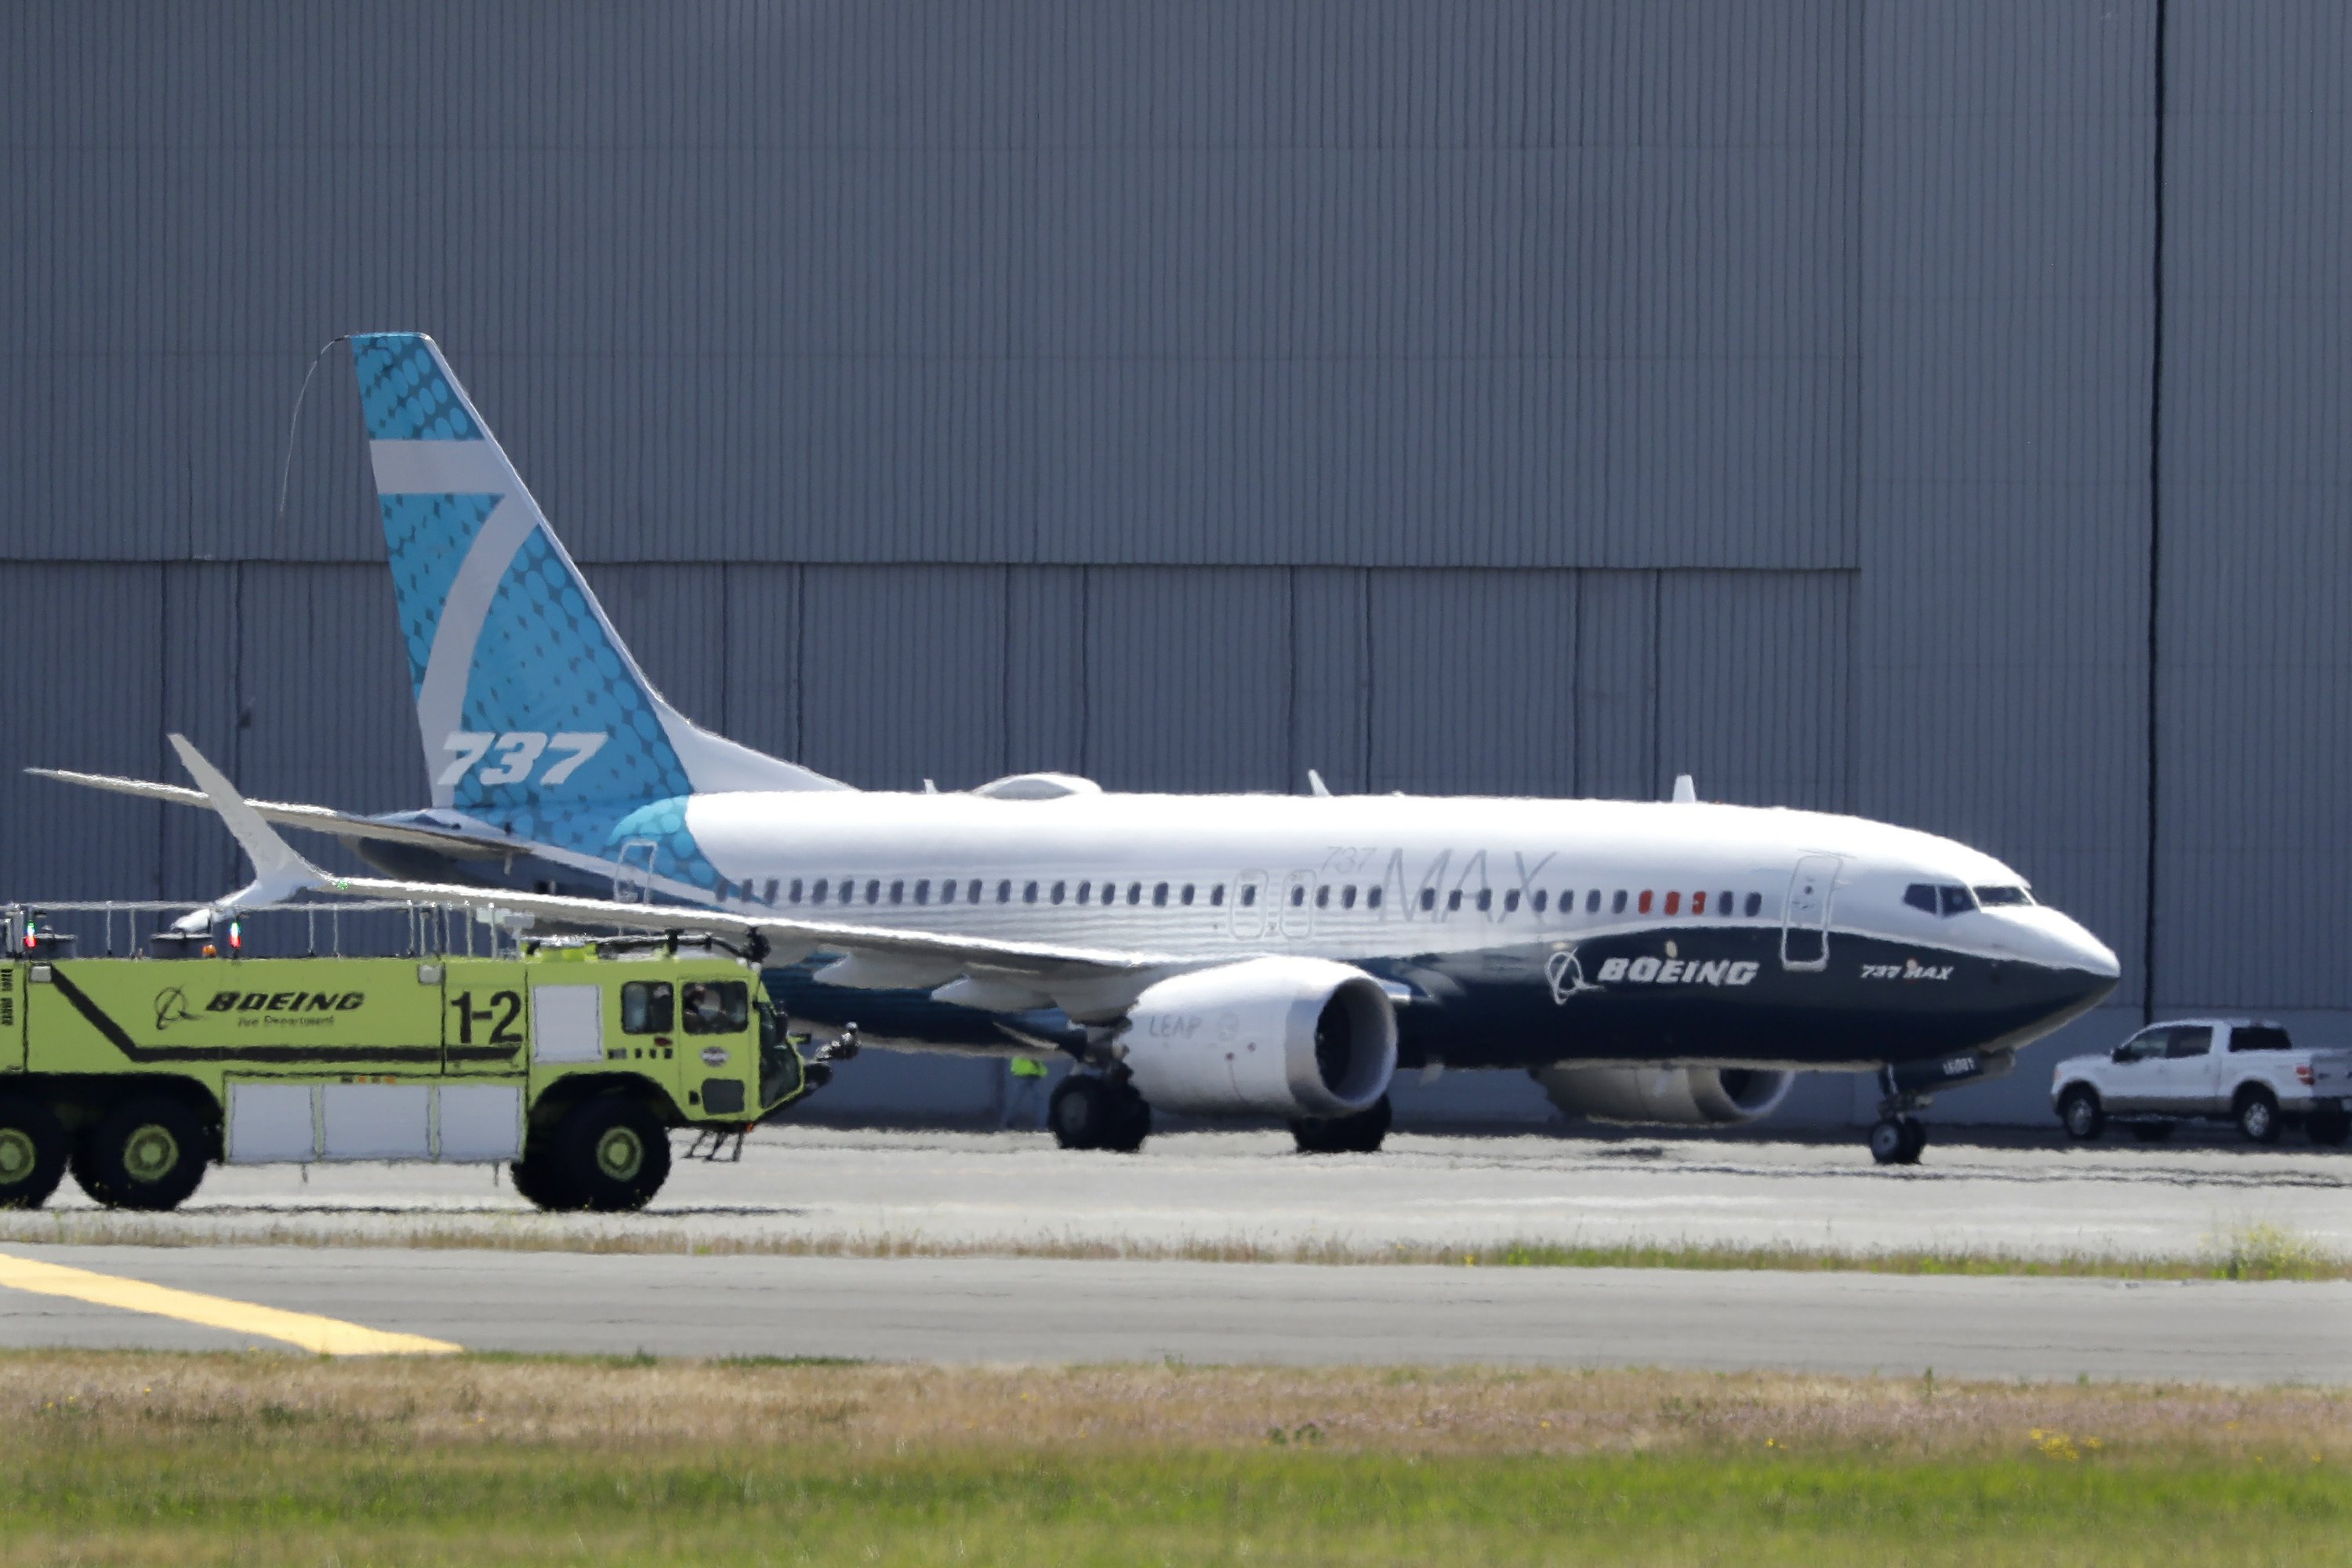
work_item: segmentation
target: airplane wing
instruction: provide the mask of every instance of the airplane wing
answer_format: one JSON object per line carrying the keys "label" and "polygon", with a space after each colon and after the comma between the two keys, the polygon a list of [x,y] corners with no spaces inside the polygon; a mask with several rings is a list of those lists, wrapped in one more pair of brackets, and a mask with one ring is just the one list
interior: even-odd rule
{"label": "airplane wing", "polygon": [[689,930],[761,939],[778,963],[794,962],[820,950],[844,955],[815,976],[828,984],[871,988],[933,988],[941,1000],[1002,1011],[1055,1005],[1078,1021],[1107,1020],[1122,1013],[1147,986],[1171,973],[1220,961],[1183,955],[1021,942],[691,908],[325,873],[303,859],[268,824],[260,805],[247,802],[183,736],[170,739],[201,790],[191,792],[217,813],[256,865],[257,885],[279,899],[304,890],[467,910],[488,919],[520,914],[562,923],[653,931]]}
{"label": "airplane wing", "polygon": [[[249,802],[250,806],[264,820],[283,826],[323,833],[349,841],[376,841],[428,849],[458,859],[496,861],[528,847],[509,847],[468,834],[411,824],[384,822],[315,805],[291,803]],[[117,776],[37,767],[25,769],[26,773],[69,784],[173,804],[203,807],[212,805],[203,792],[195,789]]]}

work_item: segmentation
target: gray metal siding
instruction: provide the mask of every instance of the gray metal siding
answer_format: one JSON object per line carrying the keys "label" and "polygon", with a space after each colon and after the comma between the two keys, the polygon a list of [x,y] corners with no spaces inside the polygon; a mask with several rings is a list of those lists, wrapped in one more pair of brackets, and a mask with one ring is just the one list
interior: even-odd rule
{"label": "gray metal siding", "polygon": [[[1846,806],[1984,845],[2119,948],[2135,1008],[2153,840],[2158,1005],[2352,1011],[2342,879],[2347,452],[2349,11],[2320,0],[2166,0],[2165,188],[2156,187],[2158,0],[1593,0],[1587,4],[1113,6],[1070,0],[965,5],[159,7],[122,3],[0,8],[0,549],[8,564],[16,679],[0,702],[10,757],[172,778],[161,731],[182,727],[256,789],[370,810],[423,797],[347,355],[320,363],[277,513],[288,413],[315,350],[334,333],[390,324],[434,331],[656,683],[698,721],[867,786],[1063,767],[1124,787],[1431,787],[1656,796],[1683,770],[1711,797]],[[0,884],[17,891],[213,894],[242,875],[221,831],[199,815],[80,794],[4,772]],[[2162,514],[2158,658],[2148,664],[2151,516]]]}
{"label": "gray metal siding", "polygon": [[2342,150],[2352,139],[2352,28],[2340,6],[2255,0],[2221,5],[2173,0],[2168,60],[2163,577],[2158,645],[2161,801],[2157,878],[2158,1002],[2167,1008],[2342,1008],[2352,997],[2342,956],[2352,944],[2345,780],[2352,777],[2352,629],[2345,585],[2352,581],[2352,458],[2347,456],[2347,410],[2352,410],[2352,198],[2342,177]]}

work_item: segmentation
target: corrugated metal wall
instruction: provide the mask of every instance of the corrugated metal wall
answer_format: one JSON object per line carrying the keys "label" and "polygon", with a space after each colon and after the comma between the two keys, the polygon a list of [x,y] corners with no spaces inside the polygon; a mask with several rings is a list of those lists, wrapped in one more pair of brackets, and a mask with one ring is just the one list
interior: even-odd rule
{"label": "corrugated metal wall", "polygon": [[[159,731],[184,726],[257,790],[377,810],[421,795],[347,359],[331,354],[309,393],[282,519],[276,505],[289,403],[319,343],[356,328],[434,331],[654,676],[684,709],[752,744],[882,787],[1062,766],[1126,787],[1295,789],[1311,765],[1337,787],[1657,794],[1685,770],[1712,796],[1851,808],[1955,834],[2009,858],[2126,955],[2114,1025],[2139,1007],[2152,846],[2158,1004],[2352,1011],[2340,879],[2343,507],[2345,95],[2352,14],[2315,0],[1633,0],[1479,5],[712,4],[555,7],[20,5],[0,16],[0,555],[12,561],[8,758],[168,776]],[[209,823],[5,776],[0,886],[202,894],[236,875]]]}

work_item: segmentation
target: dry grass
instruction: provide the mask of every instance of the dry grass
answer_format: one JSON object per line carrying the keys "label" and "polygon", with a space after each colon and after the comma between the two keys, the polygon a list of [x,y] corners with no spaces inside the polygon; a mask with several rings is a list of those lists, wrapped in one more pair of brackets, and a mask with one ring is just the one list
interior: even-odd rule
{"label": "dry grass", "polygon": [[2090,1453],[2222,1457],[2340,1466],[2352,1460],[2352,1392],[2308,1388],[2228,1389],[2201,1385],[2041,1384],[1654,1371],[1201,1368],[1174,1364],[987,1369],[908,1364],[467,1356],[426,1362],[306,1360],[278,1355],[28,1351],[0,1356],[0,1451],[67,1433],[110,1446],[234,1431],[422,1448],[523,1444],[590,1445],[627,1449],[810,1442],[883,1454],[973,1447],[989,1452],[1316,1446],[1336,1451],[1435,1455],[1682,1453],[1765,1448],[1925,1459],[2043,1453],[2054,1435]]}
{"label": "dry grass", "polygon": [[2156,1562],[2280,1563],[2341,1560],[2352,1512],[2340,1480],[2352,1456],[2348,1396],[2315,1391],[1999,1384],[1643,1372],[1534,1373],[1102,1366],[1048,1371],[908,1366],[503,1359],[323,1363],[268,1354],[0,1353],[0,1563],[583,1563],[702,1568],[722,1563],[1542,1563],[1873,1568],[1892,1562],[1976,1568],[2101,1568]]}
{"label": "dry grass", "polygon": [[1054,1259],[1517,1268],[1638,1268],[2172,1280],[2200,1279],[2317,1281],[2352,1279],[2352,1258],[2275,1225],[2249,1221],[2218,1231],[2199,1253],[2177,1256],[2125,1256],[2088,1253],[2048,1257],[1957,1249],[1835,1249],[1778,1244],[1640,1242],[1584,1244],[1532,1240],[1461,1247],[1413,1244],[1369,1247],[1334,1241],[1266,1243],[1237,1238],[1167,1241],[1030,1235],[944,1240],[918,1234],[871,1233],[713,1235],[641,1216],[598,1219],[526,1213],[382,1220],[376,1216],[251,1221],[83,1210],[0,1214],[0,1243],[163,1247],[272,1246],[642,1255],[891,1258],[1010,1257]]}

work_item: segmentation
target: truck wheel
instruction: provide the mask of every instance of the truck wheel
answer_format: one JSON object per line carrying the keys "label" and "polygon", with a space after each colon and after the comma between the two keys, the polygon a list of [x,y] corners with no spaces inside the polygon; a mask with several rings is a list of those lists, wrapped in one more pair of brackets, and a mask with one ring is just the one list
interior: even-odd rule
{"label": "truck wheel", "polygon": [[2308,1118],[2305,1128],[2313,1143],[2331,1146],[2343,1144],[2352,1134],[2352,1117],[2339,1110],[2315,1113]]}
{"label": "truck wheel", "polygon": [[65,1174],[70,1139],[54,1111],[39,1101],[11,1096],[0,1098],[0,1208],[29,1209],[42,1206]]}
{"label": "truck wheel", "polygon": [[2059,1116],[2069,1136],[2079,1141],[2096,1141],[2104,1131],[2105,1117],[2096,1092],[2085,1086],[2077,1085],[2069,1089],[2062,1098],[2059,1106]]}
{"label": "truck wheel", "polygon": [[111,1207],[161,1212],[175,1208],[198,1188],[210,1157],[210,1142],[201,1122],[179,1101],[157,1097],[127,1100],[108,1112],[89,1133],[74,1164],[77,1178],[94,1199]]}
{"label": "truck wheel", "polygon": [[618,1212],[640,1209],[658,1193],[670,1169],[670,1152],[667,1133],[657,1120],[636,1100],[610,1093],[589,1100],[571,1111],[559,1129],[556,1147],[562,1157],[555,1168],[576,1206],[597,1212]]}
{"label": "truck wheel", "polygon": [[2266,1089],[2251,1087],[2242,1091],[2236,1103],[2235,1119],[2242,1133],[2249,1142],[2266,1144],[2276,1142],[2280,1132],[2280,1116],[2275,1100]]}
{"label": "truck wheel", "polygon": [[509,1170],[515,1192],[540,1209],[557,1212],[580,1210],[585,1205],[562,1180],[554,1154],[544,1147],[526,1152],[526,1158],[510,1163]]}

